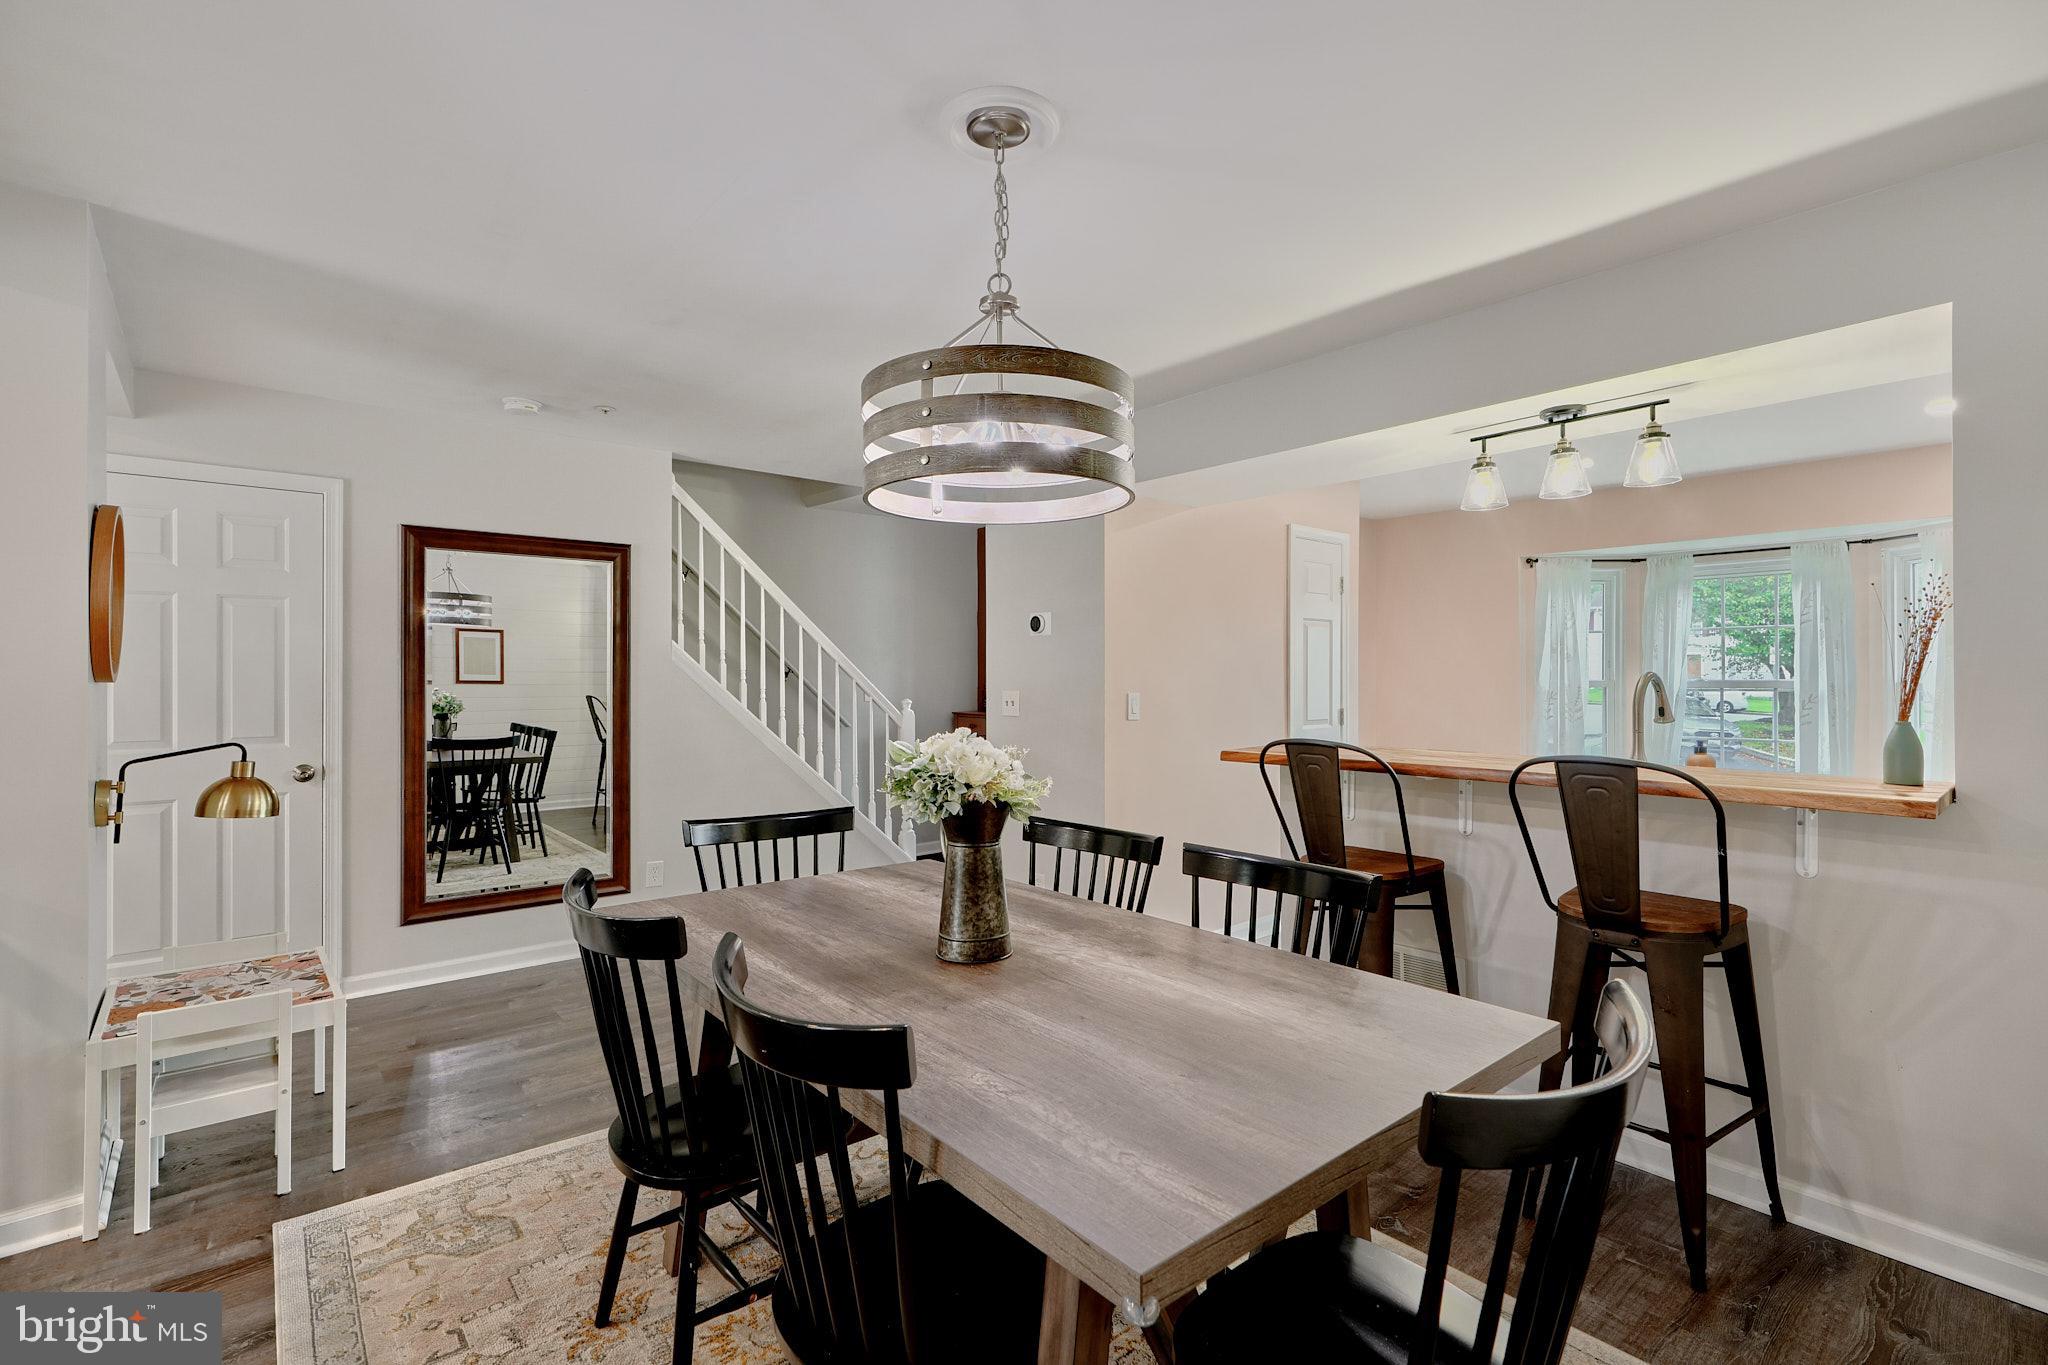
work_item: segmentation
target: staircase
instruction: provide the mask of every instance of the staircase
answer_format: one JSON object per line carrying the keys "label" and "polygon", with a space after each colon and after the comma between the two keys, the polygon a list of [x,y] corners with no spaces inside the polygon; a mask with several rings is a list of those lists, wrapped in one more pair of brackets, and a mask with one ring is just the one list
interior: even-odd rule
{"label": "staircase", "polygon": [[916,741],[912,702],[893,703],[678,484],[673,484],[673,656],[678,664],[747,726],[772,753],[811,784],[823,800],[854,807],[856,828],[890,859],[903,862],[917,854],[916,827],[904,812],[889,809],[882,792],[889,741]]}

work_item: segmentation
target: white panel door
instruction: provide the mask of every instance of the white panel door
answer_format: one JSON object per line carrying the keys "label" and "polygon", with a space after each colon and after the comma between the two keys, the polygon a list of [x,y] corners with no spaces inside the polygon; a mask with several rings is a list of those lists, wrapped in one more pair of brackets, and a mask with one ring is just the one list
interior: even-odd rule
{"label": "white panel door", "polygon": [[[232,739],[247,745],[258,775],[278,790],[282,810],[271,820],[199,820],[192,811],[200,791],[225,774],[235,755],[230,749],[137,766],[127,774],[123,842],[109,845],[108,954],[115,971],[153,966],[165,948],[285,930],[292,947],[318,946],[322,937],[323,853],[323,696],[327,555],[324,499],[319,494],[161,476],[111,473],[107,498],[122,507],[128,545],[125,642],[120,674],[109,692],[108,773],[128,759]],[[300,764],[312,768],[311,780],[293,780]]]}
{"label": "white panel door", "polygon": [[1288,589],[1289,595],[1288,661],[1289,679],[1289,735],[1338,740],[1345,736],[1347,663],[1349,626],[1347,615],[1349,540],[1344,534],[1290,525]]}

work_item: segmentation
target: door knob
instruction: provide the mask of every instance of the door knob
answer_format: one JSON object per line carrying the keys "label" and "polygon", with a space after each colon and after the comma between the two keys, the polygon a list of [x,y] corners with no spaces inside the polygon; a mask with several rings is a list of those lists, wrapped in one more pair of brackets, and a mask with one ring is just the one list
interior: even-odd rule
{"label": "door knob", "polygon": [[305,783],[313,781],[317,774],[316,768],[310,764],[301,763],[295,766],[291,775],[294,782]]}

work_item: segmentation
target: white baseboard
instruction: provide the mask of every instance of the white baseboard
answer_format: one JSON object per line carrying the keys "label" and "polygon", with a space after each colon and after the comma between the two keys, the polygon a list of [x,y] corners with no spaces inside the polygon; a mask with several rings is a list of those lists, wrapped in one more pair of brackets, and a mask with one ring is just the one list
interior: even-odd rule
{"label": "white baseboard", "polygon": [[[1788,1222],[2037,1310],[2048,1311],[2048,1264],[1796,1181],[1780,1179]],[[1770,1208],[1760,1170],[1709,1153],[1709,1193],[1760,1212]],[[1669,1180],[1673,1171],[1667,1145],[1637,1132],[1625,1133],[1619,1160]],[[1709,1268],[1712,1272],[1712,1238],[1709,1234]]]}
{"label": "white baseboard", "polygon": [[29,1205],[0,1214],[0,1259],[76,1237],[80,1234],[81,1207],[78,1197],[66,1196]]}
{"label": "white baseboard", "polygon": [[341,984],[345,997],[358,998],[569,960],[576,955],[576,946],[572,939],[450,959],[346,977]]}

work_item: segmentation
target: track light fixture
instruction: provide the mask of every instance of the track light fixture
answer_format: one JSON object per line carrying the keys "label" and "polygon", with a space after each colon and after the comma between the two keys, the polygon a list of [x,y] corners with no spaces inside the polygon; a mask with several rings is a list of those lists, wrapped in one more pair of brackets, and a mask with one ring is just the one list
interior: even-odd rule
{"label": "track light fixture", "polygon": [[1573,499],[1591,494],[1591,460],[1570,441],[1569,424],[1647,410],[1649,418],[1636,440],[1625,473],[1624,486],[1632,488],[1660,487],[1682,481],[1670,433],[1657,421],[1657,409],[1669,403],[1667,399],[1652,401],[1589,412],[1583,404],[1564,404],[1543,409],[1538,422],[1468,438],[1480,446],[1480,453],[1469,472],[1460,506],[1462,510],[1492,510],[1509,505],[1502,479],[1487,449],[1487,441],[1534,431],[1556,429],[1559,437],[1549,453],[1539,493],[1541,500]]}

